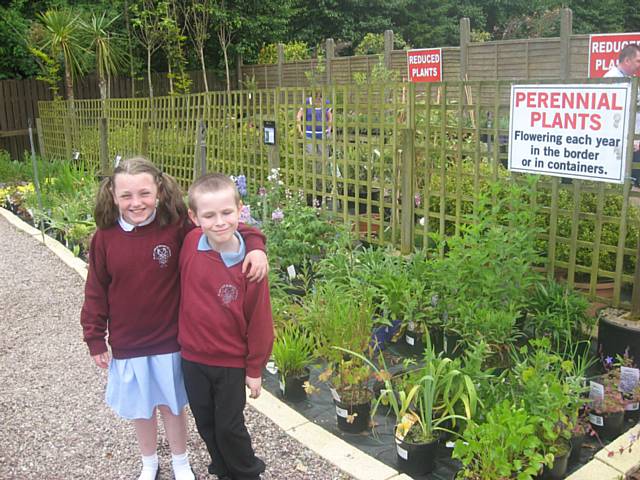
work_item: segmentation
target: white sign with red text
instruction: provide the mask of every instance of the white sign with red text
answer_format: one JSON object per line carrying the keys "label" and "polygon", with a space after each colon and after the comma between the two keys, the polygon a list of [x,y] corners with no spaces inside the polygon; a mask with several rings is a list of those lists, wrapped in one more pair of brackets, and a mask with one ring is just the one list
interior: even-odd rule
{"label": "white sign with red text", "polygon": [[614,183],[624,183],[631,86],[627,82],[618,84],[596,85],[557,84],[551,85],[512,85],[510,110],[509,169],[518,172],[548,175]]}
{"label": "white sign with red text", "polygon": [[636,44],[640,44],[640,33],[618,33],[614,34],[594,34],[589,36],[589,78],[598,78],[603,77],[606,72],[617,65],[619,54],[622,49],[627,45],[631,43]]}
{"label": "white sign with red text", "polygon": [[416,49],[407,51],[407,60],[408,78],[410,82],[440,82],[442,79],[442,53],[440,48],[433,48],[429,49]]}

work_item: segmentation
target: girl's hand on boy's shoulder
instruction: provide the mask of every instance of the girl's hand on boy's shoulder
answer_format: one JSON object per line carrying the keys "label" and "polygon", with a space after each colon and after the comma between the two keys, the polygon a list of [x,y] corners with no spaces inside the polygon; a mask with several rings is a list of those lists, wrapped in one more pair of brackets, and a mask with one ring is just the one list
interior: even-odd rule
{"label": "girl's hand on boy's shoulder", "polygon": [[266,276],[268,274],[269,268],[267,257],[265,252],[261,250],[254,250],[247,253],[242,265],[242,273],[247,275],[247,280],[254,282],[262,281]]}
{"label": "girl's hand on boy's shoulder", "polygon": [[95,363],[98,367],[103,368],[103,369],[108,367],[110,359],[110,356],[108,351],[95,355],[92,356],[92,357]]}
{"label": "girl's hand on boy's shoulder", "polygon": [[254,399],[258,398],[261,392],[261,381],[262,381],[261,377],[257,377],[257,378],[246,376],[245,381],[246,386],[251,390],[250,397]]}

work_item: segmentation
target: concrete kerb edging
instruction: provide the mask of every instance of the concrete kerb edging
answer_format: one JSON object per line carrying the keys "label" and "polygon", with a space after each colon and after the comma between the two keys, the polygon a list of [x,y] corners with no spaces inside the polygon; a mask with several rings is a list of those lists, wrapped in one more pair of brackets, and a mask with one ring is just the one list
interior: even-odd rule
{"label": "concrete kerb edging", "polygon": [[[402,474],[383,463],[373,458],[310,421],[264,389],[258,399],[249,399],[249,404],[276,424],[289,435],[357,480],[412,480],[409,476]],[[640,459],[632,453],[618,454],[608,458],[606,450],[601,449],[592,460],[567,478],[567,480],[616,480],[627,475],[640,466]],[[52,251],[66,264],[86,280],[87,272],[87,264],[71,253],[66,247],[56,240],[46,235],[43,243],[42,233],[6,209],[0,207],[0,213],[9,223],[33,237]],[[608,450],[617,452],[618,448],[629,444],[629,435],[640,435],[640,423],[608,445]]]}

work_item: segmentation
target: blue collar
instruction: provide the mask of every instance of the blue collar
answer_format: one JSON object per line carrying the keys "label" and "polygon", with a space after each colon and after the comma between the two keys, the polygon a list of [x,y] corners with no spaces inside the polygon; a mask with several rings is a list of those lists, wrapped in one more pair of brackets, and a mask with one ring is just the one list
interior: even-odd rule
{"label": "blue collar", "polygon": [[144,221],[138,225],[130,224],[124,219],[122,215],[118,218],[118,222],[120,226],[125,232],[129,232],[133,231],[136,227],[140,227],[145,226],[149,224],[155,220],[157,210],[154,210],[152,214]]}
{"label": "blue collar", "polygon": [[[233,233],[239,241],[240,245],[238,252],[219,252],[222,259],[226,267],[231,267],[243,261],[246,253],[245,243],[240,233],[237,231]],[[198,251],[213,251],[213,248],[211,247],[205,234],[203,233],[199,240],[197,248]]]}

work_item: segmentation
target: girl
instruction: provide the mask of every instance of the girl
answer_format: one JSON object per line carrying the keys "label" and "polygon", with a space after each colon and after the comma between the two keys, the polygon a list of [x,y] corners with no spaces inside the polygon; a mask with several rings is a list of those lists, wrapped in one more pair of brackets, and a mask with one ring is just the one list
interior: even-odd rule
{"label": "girl", "polygon": [[[172,466],[176,480],[195,480],[186,452],[186,419],[184,411],[187,401],[180,364],[179,347],[177,340],[179,296],[178,258],[183,238],[194,226],[187,221],[186,208],[179,187],[173,178],[161,172],[149,161],[139,156],[119,163],[112,175],[101,182],[97,195],[95,211],[97,230],[92,240],[89,255],[89,268],[81,317],[85,342],[94,361],[101,368],[109,368],[106,403],[122,417],[133,421],[142,458],[142,471],[138,480],[155,480],[158,474],[156,409],[160,412],[172,454]],[[257,230],[244,226],[241,230],[249,253],[243,265],[243,272],[250,264],[249,279],[260,280],[266,274],[267,266],[263,236]],[[112,358],[106,344],[107,331]]]}

